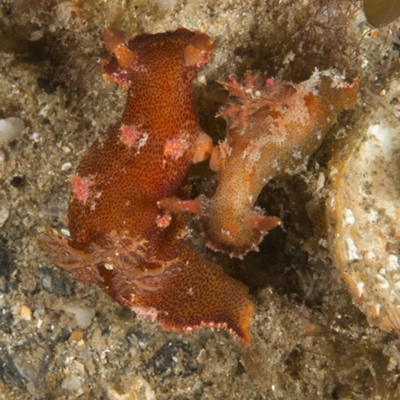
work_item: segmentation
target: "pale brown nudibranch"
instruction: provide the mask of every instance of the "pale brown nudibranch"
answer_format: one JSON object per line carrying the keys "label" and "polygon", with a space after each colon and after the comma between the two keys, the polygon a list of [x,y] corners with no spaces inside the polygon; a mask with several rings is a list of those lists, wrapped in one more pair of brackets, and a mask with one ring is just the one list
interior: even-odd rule
{"label": "pale brown nudibranch", "polygon": [[280,223],[277,217],[264,216],[262,211],[254,208],[256,201],[261,190],[270,179],[293,173],[298,165],[305,162],[308,156],[317,150],[329,128],[335,123],[338,112],[356,106],[358,90],[358,79],[348,84],[332,70],[314,73],[309,80],[298,84],[269,79],[263,83],[255,74],[247,73],[245,85],[240,85],[234,77],[225,85],[232,97],[230,104],[219,113],[228,121],[228,134],[226,139],[218,148],[213,158],[214,168],[218,170],[218,186],[212,198],[202,198],[199,215],[200,221],[208,240],[208,247],[225,252],[235,257],[241,257],[249,251],[258,249],[258,245],[268,231]]}

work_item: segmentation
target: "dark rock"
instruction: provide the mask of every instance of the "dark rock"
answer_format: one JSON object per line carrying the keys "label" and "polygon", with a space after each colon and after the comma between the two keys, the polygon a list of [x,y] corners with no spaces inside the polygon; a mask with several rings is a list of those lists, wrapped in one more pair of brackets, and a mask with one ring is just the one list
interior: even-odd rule
{"label": "dark rock", "polygon": [[159,377],[166,377],[175,375],[180,376],[187,376],[193,374],[197,369],[197,364],[192,355],[192,350],[190,345],[179,341],[172,341],[174,342],[169,342],[163,345],[145,365],[145,369],[149,372]]}
{"label": "dark rock", "polygon": [[68,280],[63,276],[56,270],[51,268],[45,267],[39,268],[39,276],[41,285],[43,289],[58,296],[67,297],[71,296],[72,292],[72,287]]}
{"label": "dark rock", "polygon": [[8,250],[4,245],[0,244],[0,293],[9,293],[10,287],[11,277],[16,268],[15,263],[11,254]]}
{"label": "dark rock", "polygon": [[23,377],[17,368],[14,362],[5,345],[0,344],[0,376],[3,381],[9,386],[15,387],[16,386],[22,389],[25,388],[26,382],[27,384],[27,379]]}
{"label": "dark rock", "polygon": [[17,175],[13,177],[10,182],[12,186],[14,186],[16,188],[22,188],[26,183],[26,177]]}
{"label": "dark rock", "polygon": [[56,86],[49,80],[44,78],[38,77],[37,80],[38,85],[45,93],[50,94],[54,94],[56,90]]}

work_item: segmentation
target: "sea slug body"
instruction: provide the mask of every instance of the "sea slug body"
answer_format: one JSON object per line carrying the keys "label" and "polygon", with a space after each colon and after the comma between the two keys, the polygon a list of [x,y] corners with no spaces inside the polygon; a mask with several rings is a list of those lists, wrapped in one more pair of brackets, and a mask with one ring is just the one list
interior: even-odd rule
{"label": "sea slug body", "polygon": [[103,73],[107,81],[129,88],[127,103],[121,119],[92,144],[81,160],[75,177],[71,179],[73,190],[68,211],[68,226],[71,238],[65,238],[54,231],[42,240],[42,246],[57,265],[67,270],[79,281],[97,284],[118,302],[142,315],[158,320],[168,329],[190,331],[202,327],[221,327],[227,329],[244,343],[250,342],[248,329],[254,307],[247,297],[247,287],[224,274],[221,267],[206,263],[199,257],[190,241],[186,214],[172,214],[160,206],[165,199],[186,194],[182,186],[190,165],[208,157],[212,151],[212,141],[198,125],[192,82],[197,72],[208,60],[213,50],[212,39],[202,33],[191,32],[183,28],[160,34],[142,34],[127,42],[123,33],[115,29],[106,28],[103,35],[106,47],[115,57],[103,63]]}
{"label": "sea slug body", "polygon": [[316,71],[309,80],[298,84],[284,82],[270,78],[263,83],[257,74],[247,73],[245,79],[245,85],[241,85],[233,76],[225,85],[231,96],[231,102],[219,113],[227,120],[229,129],[226,140],[215,149],[211,161],[213,168],[218,171],[218,186],[212,198],[201,197],[194,200],[202,227],[208,239],[208,246],[212,249],[225,252],[234,257],[242,257],[250,250],[257,250],[257,246],[268,231],[279,224],[279,218],[262,215],[262,211],[254,208],[260,191],[270,179],[292,174],[298,166],[317,150],[329,128],[335,123],[338,112],[355,106],[358,92],[358,79],[349,85],[331,69],[323,72]]}

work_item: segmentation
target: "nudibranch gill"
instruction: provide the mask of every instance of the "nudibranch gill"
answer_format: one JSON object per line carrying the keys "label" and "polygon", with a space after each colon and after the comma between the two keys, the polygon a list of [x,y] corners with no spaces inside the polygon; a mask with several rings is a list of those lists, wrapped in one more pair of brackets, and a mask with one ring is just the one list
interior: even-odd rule
{"label": "nudibranch gill", "polygon": [[233,75],[225,85],[231,97],[230,103],[219,113],[228,121],[228,134],[226,140],[214,149],[210,164],[212,168],[218,171],[218,186],[212,198],[201,197],[188,203],[174,199],[162,200],[166,208],[174,212],[179,212],[179,208],[198,213],[201,225],[208,239],[208,247],[240,258],[249,251],[258,249],[258,245],[266,233],[280,223],[279,218],[264,215],[262,210],[254,207],[260,192],[270,179],[293,174],[298,166],[317,150],[330,127],[335,123],[338,112],[356,106],[358,90],[358,78],[349,84],[333,70],[319,72],[315,71],[309,80],[296,84],[268,78],[263,83],[258,74],[246,73],[245,84],[241,85]]}
{"label": "nudibranch gill", "polygon": [[113,59],[103,62],[103,73],[107,81],[112,81],[129,88],[126,106],[121,119],[96,140],[82,157],[75,176],[71,179],[72,193],[68,211],[69,239],[53,231],[40,242],[56,265],[68,270],[78,281],[97,284],[119,303],[133,310],[139,315],[157,319],[167,329],[189,331],[202,327],[225,328],[245,344],[250,342],[248,328],[252,318],[253,306],[247,296],[248,287],[224,274],[221,267],[207,263],[198,256],[190,240],[186,214],[172,214],[160,206],[163,199],[187,194],[183,184],[191,163],[206,159],[212,152],[212,141],[199,127],[192,82],[199,69],[208,61],[213,49],[213,40],[205,34],[181,28],[175,31],[157,34],[141,34],[128,42],[122,32],[106,27],[103,36],[106,48],[113,53]]}

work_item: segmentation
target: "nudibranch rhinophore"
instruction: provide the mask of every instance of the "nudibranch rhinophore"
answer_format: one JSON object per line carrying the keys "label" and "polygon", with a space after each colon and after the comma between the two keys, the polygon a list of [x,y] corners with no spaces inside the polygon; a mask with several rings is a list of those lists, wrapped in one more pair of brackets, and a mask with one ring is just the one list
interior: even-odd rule
{"label": "nudibranch rhinophore", "polygon": [[129,89],[127,103],[121,119],[95,141],[82,158],[72,181],[72,192],[68,213],[69,239],[53,231],[40,243],[57,265],[67,270],[79,281],[97,284],[122,305],[134,310],[137,314],[159,320],[166,329],[189,331],[202,327],[218,327],[225,328],[247,345],[250,340],[248,329],[254,308],[247,296],[247,286],[225,275],[221,267],[207,263],[198,256],[190,240],[187,217],[183,214],[175,215],[160,207],[161,199],[185,195],[182,185],[191,164],[206,159],[211,153],[213,148],[211,140],[199,127],[192,82],[198,70],[208,61],[213,49],[213,41],[207,35],[182,28],[175,31],[157,34],[141,34],[128,42],[122,32],[107,27],[103,35],[106,48],[115,56],[102,64],[105,78]]}
{"label": "nudibranch rhinophore", "polygon": [[315,71],[310,79],[298,84],[280,81],[270,78],[263,82],[257,74],[247,73],[245,79],[245,85],[241,85],[233,75],[225,85],[231,97],[231,102],[219,113],[228,121],[228,134],[226,140],[214,149],[211,159],[211,166],[218,171],[218,186],[212,198],[201,197],[189,202],[176,199],[163,199],[162,203],[166,209],[176,212],[187,210],[199,214],[200,223],[208,239],[207,246],[214,250],[225,252],[234,257],[241,257],[251,250],[256,250],[264,235],[280,223],[279,218],[264,215],[262,210],[254,207],[260,192],[269,180],[293,174],[298,166],[317,150],[329,128],[335,123],[338,112],[356,106],[359,83],[356,78],[350,85],[332,69],[321,72]]}

